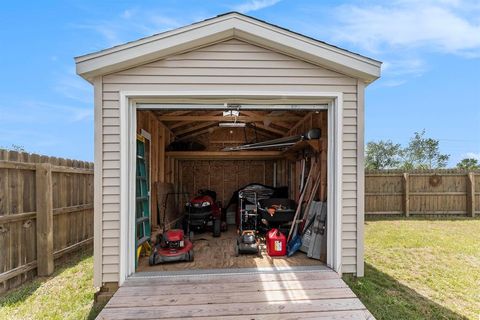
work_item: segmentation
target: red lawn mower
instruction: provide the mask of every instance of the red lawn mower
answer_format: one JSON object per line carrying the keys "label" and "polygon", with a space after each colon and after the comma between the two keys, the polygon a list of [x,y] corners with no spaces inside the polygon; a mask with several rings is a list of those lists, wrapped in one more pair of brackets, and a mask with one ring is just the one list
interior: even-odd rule
{"label": "red lawn mower", "polygon": [[184,236],[184,231],[180,229],[173,229],[165,232],[162,237],[160,244],[155,247],[152,254],[149,258],[149,265],[152,265],[170,262],[185,261],[193,261],[194,257],[193,246],[192,242]]}
{"label": "red lawn mower", "polygon": [[167,231],[165,230],[166,222],[166,218],[167,202],[170,196],[178,195],[182,195],[182,193],[167,193],[165,199],[163,210],[164,214],[163,219],[163,223],[164,229],[162,234],[157,235],[157,243],[152,252],[149,258],[149,266],[170,262],[185,261],[193,261],[194,257],[193,246],[191,239],[185,237],[184,231],[181,229],[172,229]]}
{"label": "red lawn mower", "polygon": [[216,192],[211,190],[199,190],[199,195],[194,197],[186,204],[185,215],[186,230],[193,236],[192,232],[203,232],[211,229],[214,237],[219,237],[222,231],[226,231],[226,220],[222,212],[220,203],[216,203]]}

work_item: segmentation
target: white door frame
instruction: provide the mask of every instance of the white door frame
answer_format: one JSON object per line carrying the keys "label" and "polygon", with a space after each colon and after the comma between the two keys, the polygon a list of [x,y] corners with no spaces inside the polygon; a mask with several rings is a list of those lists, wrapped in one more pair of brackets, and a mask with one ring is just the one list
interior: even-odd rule
{"label": "white door frame", "polygon": [[[327,265],[341,275],[342,255],[342,182],[343,96],[341,92],[326,93],[298,92],[255,92],[195,91],[191,92],[135,91],[120,91],[120,98],[120,232],[120,251],[119,286],[135,271],[134,251],[135,235],[135,189],[135,161],[136,109],[147,108],[145,104],[149,103],[150,110],[156,107],[152,104],[173,103],[216,104],[216,108],[222,109],[222,103],[243,104],[286,105],[312,105],[312,110],[319,109],[325,110],[325,106],[318,106],[318,104],[327,104],[326,109],[328,110],[327,193]],[[201,106],[202,110],[209,107]],[[305,107],[296,109],[305,110]]]}

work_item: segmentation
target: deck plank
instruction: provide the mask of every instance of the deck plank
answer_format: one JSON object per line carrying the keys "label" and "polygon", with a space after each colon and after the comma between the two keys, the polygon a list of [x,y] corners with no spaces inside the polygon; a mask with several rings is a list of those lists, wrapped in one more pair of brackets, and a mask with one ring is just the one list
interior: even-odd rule
{"label": "deck plank", "polygon": [[207,294],[215,292],[229,293],[242,292],[281,290],[299,290],[316,289],[337,288],[348,287],[341,279],[328,279],[326,280],[298,281],[288,281],[284,282],[280,281],[265,282],[259,283],[238,283],[200,284],[183,284],[175,285],[173,284],[165,285],[130,287],[121,287],[116,294],[118,296],[130,296],[145,295],[149,294],[154,295],[169,293],[170,294]]}
{"label": "deck plank", "polygon": [[133,307],[105,308],[102,316],[113,316],[117,319],[131,319],[136,317],[138,319],[151,319],[195,317],[205,316],[203,317],[220,316],[237,315],[241,314],[245,315],[256,314],[260,315],[265,314],[297,313],[310,312],[318,312],[344,310],[362,310],[366,307],[356,298],[345,298],[341,299],[333,299],[311,300],[300,303],[296,303],[291,301],[274,303],[254,302],[248,303],[214,304],[192,305],[185,305],[180,308],[172,306],[151,306],[139,308]]}
{"label": "deck plank", "polygon": [[179,294],[132,296],[118,296],[109,303],[109,307],[133,307],[156,306],[164,306],[175,305],[179,306],[186,305],[209,304],[209,303],[222,304],[240,302],[269,302],[267,303],[294,301],[303,301],[336,298],[356,298],[355,294],[348,288],[333,288],[331,289],[295,290],[286,291],[282,290],[274,290],[266,292],[236,292],[228,294],[223,293],[197,294]]}
{"label": "deck plank", "polygon": [[297,319],[375,319],[340,277],[335,272],[314,270],[301,272],[267,272],[256,274],[243,274],[201,275],[142,277],[130,278],[115,294],[96,319],[194,319],[198,320],[207,319],[219,320],[258,319],[272,320]]}

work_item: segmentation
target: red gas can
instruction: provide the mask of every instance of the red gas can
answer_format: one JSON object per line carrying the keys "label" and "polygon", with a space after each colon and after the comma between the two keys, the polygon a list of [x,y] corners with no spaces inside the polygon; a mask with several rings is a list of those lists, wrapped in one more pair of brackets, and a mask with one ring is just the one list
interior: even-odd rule
{"label": "red gas can", "polygon": [[286,255],[286,238],[284,234],[282,233],[277,229],[273,228],[267,232],[266,239],[267,252],[269,256],[281,256]]}

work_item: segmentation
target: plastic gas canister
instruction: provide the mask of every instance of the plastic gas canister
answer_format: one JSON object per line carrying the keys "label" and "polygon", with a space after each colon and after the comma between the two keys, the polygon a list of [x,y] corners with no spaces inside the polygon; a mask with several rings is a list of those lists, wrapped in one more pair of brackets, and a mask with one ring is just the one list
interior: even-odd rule
{"label": "plastic gas canister", "polygon": [[266,239],[267,252],[269,256],[282,256],[286,255],[286,238],[284,234],[282,233],[277,229],[273,228],[267,232]]}

